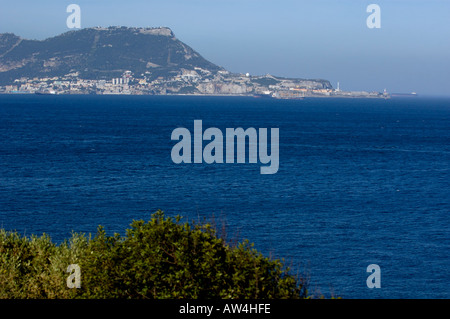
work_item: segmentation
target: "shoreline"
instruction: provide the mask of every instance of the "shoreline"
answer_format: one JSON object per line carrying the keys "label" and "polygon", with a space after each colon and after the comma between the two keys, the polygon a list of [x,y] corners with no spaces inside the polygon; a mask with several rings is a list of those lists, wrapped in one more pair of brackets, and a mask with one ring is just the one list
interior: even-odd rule
{"label": "shoreline", "polygon": [[379,95],[372,94],[368,93],[365,95],[358,94],[348,91],[349,95],[345,95],[341,94],[337,95],[329,94],[331,95],[306,95],[299,98],[297,97],[289,98],[266,97],[255,96],[255,94],[103,94],[81,93],[66,93],[44,94],[38,94],[34,92],[0,92],[0,95],[19,95],[52,96],[76,96],[80,95],[107,96],[177,96],[220,97],[248,97],[260,99],[275,100],[300,100],[312,98],[318,98],[361,99],[388,99],[402,97],[404,96]]}

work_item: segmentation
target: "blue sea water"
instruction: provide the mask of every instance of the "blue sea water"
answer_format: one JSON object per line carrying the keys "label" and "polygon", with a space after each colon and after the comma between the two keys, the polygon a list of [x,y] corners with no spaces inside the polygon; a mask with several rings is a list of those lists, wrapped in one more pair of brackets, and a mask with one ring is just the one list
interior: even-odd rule
{"label": "blue sea water", "polygon": [[[249,239],[264,255],[282,258],[297,272],[309,274],[312,292],[351,298],[450,298],[450,235],[450,100],[442,98],[364,99],[322,99],[286,100],[256,99],[247,97],[67,96],[0,95],[0,227],[27,235],[48,233],[56,243],[70,237],[72,231],[94,233],[98,225],[103,225],[109,234],[122,233],[134,219],[148,220],[154,211],[161,209],[171,216],[179,214],[190,220],[215,219],[220,227],[224,222],[229,240]],[[195,119],[203,120],[203,128],[216,127],[225,132],[225,128],[280,128],[280,171],[272,175],[260,175],[261,164],[173,164],[170,151],[176,142],[170,139],[174,128],[185,127],[192,132]],[[366,283],[370,263],[381,267],[381,288],[368,289]]]}

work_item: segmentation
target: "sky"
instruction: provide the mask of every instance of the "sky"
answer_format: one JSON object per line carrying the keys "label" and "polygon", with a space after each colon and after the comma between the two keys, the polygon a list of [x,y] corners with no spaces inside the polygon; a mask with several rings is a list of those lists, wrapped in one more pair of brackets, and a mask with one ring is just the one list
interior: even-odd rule
{"label": "sky", "polygon": [[[257,75],[270,74],[278,76],[329,80],[335,88],[339,81],[341,90],[387,91],[392,93],[403,92],[416,92],[422,95],[450,95],[450,0],[231,0],[38,0],[0,0],[0,33],[10,32],[28,39],[44,39],[69,31],[65,21],[69,15],[66,11],[68,4],[78,4],[81,9],[81,28],[103,26],[156,27],[163,26],[170,27],[177,38],[190,46],[208,60],[233,72]],[[366,21],[371,13],[366,10],[369,4],[377,4],[380,8],[380,28],[368,28]]]}

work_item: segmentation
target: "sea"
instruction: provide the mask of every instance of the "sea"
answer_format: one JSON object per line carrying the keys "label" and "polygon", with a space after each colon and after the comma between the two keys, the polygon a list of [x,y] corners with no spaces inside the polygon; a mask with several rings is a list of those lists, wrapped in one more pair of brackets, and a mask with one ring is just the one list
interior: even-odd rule
{"label": "sea", "polygon": [[[310,294],[349,299],[450,299],[450,99],[435,97],[368,99],[307,98],[303,100],[283,100],[247,97],[46,95],[19,94],[0,96],[0,228],[18,232],[25,236],[48,234],[56,244],[78,232],[95,235],[98,226],[102,225],[109,235],[124,234],[133,220],[150,220],[151,214],[160,209],[168,216],[183,216],[184,221],[213,222],[228,242],[235,243],[248,239],[264,256],[282,260],[292,273],[308,278]],[[174,163],[170,153],[177,141],[170,139],[175,128],[185,128],[194,134],[194,120],[202,120],[203,130],[215,127],[225,133],[227,128],[279,128],[279,170],[274,174],[261,174],[262,163]],[[375,279],[369,265],[377,265],[379,270]],[[379,286],[370,288],[368,282],[377,282]]]}

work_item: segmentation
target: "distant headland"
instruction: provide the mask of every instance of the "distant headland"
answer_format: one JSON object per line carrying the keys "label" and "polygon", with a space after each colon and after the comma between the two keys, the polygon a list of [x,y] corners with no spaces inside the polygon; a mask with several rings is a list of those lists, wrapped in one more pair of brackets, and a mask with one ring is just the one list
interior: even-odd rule
{"label": "distant headland", "polygon": [[107,95],[111,94],[132,95],[228,95],[263,97],[283,99],[302,99],[308,97],[386,98],[391,97],[387,92],[343,91],[333,88],[329,81],[320,79],[287,78],[270,75],[251,75],[247,73],[233,73],[204,59],[200,54],[184,43],[177,39],[171,29],[166,27],[152,28],[107,27],[96,27],[67,32],[57,36],[40,41],[23,39],[11,33],[0,34],[0,93],[67,94],[90,94]]}

